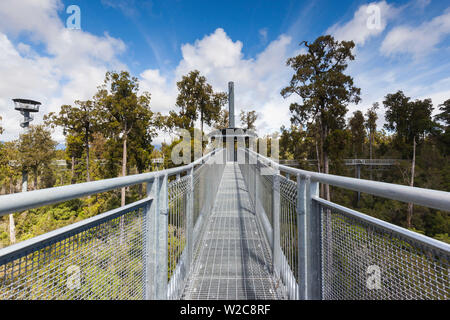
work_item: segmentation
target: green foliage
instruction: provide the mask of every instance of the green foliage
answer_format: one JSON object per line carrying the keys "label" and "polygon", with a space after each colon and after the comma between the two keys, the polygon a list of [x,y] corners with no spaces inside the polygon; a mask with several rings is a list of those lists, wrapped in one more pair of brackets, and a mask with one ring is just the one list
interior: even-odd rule
{"label": "green foliage", "polygon": [[99,130],[100,112],[96,105],[91,101],[76,101],[75,102],[76,107],[69,105],[63,105],[58,115],[51,113],[43,117],[46,124],[52,127],[58,126],[63,127],[64,133],[65,134],[69,133],[68,145],[67,152],[71,158],[79,157],[83,145],[86,158],[86,180],[90,182],[90,157],[89,144],[92,140],[93,133]]}
{"label": "green foliage", "polygon": [[225,108],[223,109],[221,109],[213,125],[214,128],[217,129],[225,129],[229,127],[229,111]]}
{"label": "green foliage", "polygon": [[55,148],[57,144],[52,138],[49,130],[45,129],[45,127],[41,125],[31,126],[26,133],[20,135],[18,146],[18,151],[20,154],[20,163],[22,170],[26,171],[31,170],[34,174],[34,188],[37,189],[38,175],[39,171],[44,167],[48,167],[55,155]]}
{"label": "green foliage", "polygon": [[361,90],[353,86],[353,79],[349,76],[343,73],[347,67],[347,60],[354,60],[354,56],[351,52],[355,44],[351,41],[345,41],[339,42],[334,40],[333,36],[328,35],[319,37],[312,43],[303,42],[307,48],[307,53],[296,56],[287,60],[287,65],[292,67],[295,72],[290,82],[290,85],[281,91],[281,95],[285,98],[293,94],[297,94],[302,100],[302,104],[296,103],[291,104],[290,109],[292,116],[291,121],[294,123],[303,124],[308,121],[311,120],[320,122],[322,128],[329,130],[335,128],[341,128],[344,124],[344,117],[347,111],[346,104],[353,102],[358,103],[360,99],[359,96]]}
{"label": "green foliage", "polygon": [[295,160],[301,162],[307,158],[307,152],[308,144],[306,140],[307,138],[307,132],[300,127],[295,126],[291,125],[290,129],[286,129],[285,126],[281,127],[281,134],[279,142],[280,159]]}
{"label": "green foliage", "polygon": [[[305,41],[301,43],[307,48],[307,52],[288,59],[287,64],[295,71],[288,86],[281,90],[281,94],[285,99],[295,93],[301,100],[290,105],[291,123],[295,125],[315,125],[315,135],[319,136],[320,140],[316,142],[316,151],[319,171],[329,174],[329,149],[331,145],[328,136],[337,130],[343,130],[345,126],[345,118],[348,103],[360,103],[360,89],[354,86],[352,77],[344,73],[348,65],[347,62],[355,59],[352,50],[355,45],[353,41],[336,41],[331,35],[319,36],[312,44]],[[321,191],[326,199],[330,200],[329,186],[325,184],[325,189]]]}
{"label": "green foliage", "polygon": [[[285,98],[293,94],[300,98],[300,102],[292,103],[290,107],[292,124],[301,127],[281,128],[280,147],[280,158],[285,159],[297,159],[301,168],[323,172],[327,170],[326,159],[331,158],[330,174],[354,176],[354,169],[344,165],[341,160],[345,157],[403,159],[417,158],[412,166],[410,161],[399,161],[395,166],[387,167],[383,170],[370,170],[368,166],[362,168],[361,179],[376,179],[385,182],[410,185],[412,181],[411,176],[415,177],[414,185],[419,187],[450,191],[450,162],[448,157],[450,142],[449,116],[450,99],[440,105],[440,112],[432,122],[431,115],[434,108],[430,99],[412,101],[402,91],[392,94],[387,94],[384,101],[386,124],[384,129],[377,131],[378,103],[374,103],[364,116],[360,110],[356,111],[345,127],[345,117],[348,103],[359,103],[360,90],[353,85],[353,79],[344,74],[348,62],[354,59],[352,52],[355,44],[346,41],[338,42],[330,36],[321,36],[312,43],[304,42],[307,52],[288,59],[287,65],[293,68],[294,73],[288,86],[280,92]],[[412,213],[412,207],[407,209],[407,204],[362,194],[361,201],[355,209],[392,223],[406,227],[407,213]],[[449,217],[436,210],[415,206],[414,216],[409,217],[413,227],[429,236],[450,234]],[[354,192],[332,187],[330,200],[348,207],[354,208]],[[318,159],[318,165],[312,165],[302,159]],[[412,152],[417,147],[417,157]],[[299,128],[307,128],[304,134]]]}
{"label": "green foliage", "polygon": [[200,118],[201,130],[203,133],[203,124],[205,123],[210,126],[217,121],[221,108],[227,102],[227,94],[222,92],[214,92],[212,86],[207,82],[205,77],[201,75],[198,70],[194,70],[187,75],[183,76],[181,81],[177,82],[179,93],[177,97],[176,106],[181,110],[177,113],[171,110],[170,117],[170,122],[172,126],[186,129],[193,128],[196,120]]}
{"label": "green foliage", "polygon": [[256,111],[249,111],[245,112],[243,109],[240,114],[241,125],[242,124],[244,128],[244,129],[255,130],[255,123],[258,117]]}
{"label": "green foliage", "polygon": [[383,103],[386,109],[385,117],[387,122],[385,128],[396,133],[396,137],[400,142],[412,144],[414,138],[418,139],[426,133],[430,132],[434,124],[431,119],[431,114],[433,110],[431,99],[411,101],[409,97],[406,97],[402,91],[398,91],[397,93],[386,95],[385,99]]}
{"label": "green foliage", "polygon": [[356,159],[357,158],[362,155],[363,151],[364,142],[366,137],[366,134],[364,124],[365,120],[362,112],[358,110],[353,113],[353,117],[351,117],[349,121],[349,125],[351,133],[351,138],[353,153]]}

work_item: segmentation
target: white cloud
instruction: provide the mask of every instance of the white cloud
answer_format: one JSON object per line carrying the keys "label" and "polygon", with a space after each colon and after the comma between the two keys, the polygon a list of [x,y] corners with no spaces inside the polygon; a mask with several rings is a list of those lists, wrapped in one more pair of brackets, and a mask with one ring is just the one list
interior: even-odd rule
{"label": "white cloud", "polygon": [[[260,113],[260,118],[257,122],[258,128],[262,133],[278,130],[281,125],[289,121],[288,111],[289,101],[282,98],[279,91],[287,84],[290,79],[291,72],[286,65],[286,60],[290,55],[288,48],[291,42],[291,38],[284,35],[273,41],[259,54],[253,59],[245,59],[242,50],[242,42],[230,39],[223,29],[219,28],[215,32],[192,44],[186,44],[182,46],[183,58],[176,69],[176,80],[193,69],[198,69],[217,90],[227,91],[227,83],[232,80],[235,84],[235,114],[238,115],[241,109],[247,110],[252,109]],[[237,115],[236,123],[240,122]]]}
{"label": "white cloud", "polygon": [[365,5],[360,6],[354,14],[353,19],[344,24],[338,23],[329,28],[326,32],[328,34],[332,34],[338,41],[347,40],[345,41],[353,40],[358,45],[363,45],[371,37],[381,34],[386,27],[389,20],[391,20],[398,12],[399,10],[383,1],[377,3],[375,2]]}
{"label": "white cloud", "polygon": [[[290,81],[291,72],[286,66],[286,61],[289,56],[288,47],[291,42],[291,38],[284,35],[273,41],[259,54],[253,59],[245,59],[242,51],[243,47],[242,42],[232,40],[223,29],[218,28],[211,34],[207,35],[191,44],[185,44],[181,46],[182,58],[175,70],[167,75],[161,75],[159,70],[150,69],[143,72],[140,76],[142,90],[146,90],[152,93],[151,105],[153,110],[165,113],[174,109],[177,93],[176,83],[184,75],[195,69],[199,70],[216,91],[227,91],[227,83],[232,80],[235,84],[235,104],[236,124],[239,125],[239,110],[257,110],[259,117],[257,124],[258,129],[261,134],[270,133],[279,129],[282,124],[289,125],[289,106],[291,99],[284,100],[280,94],[280,89]],[[162,134],[155,140],[158,144],[164,139],[168,139],[167,135]]]}
{"label": "white cloud", "polygon": [[168,111],[173,109],[175,104],[176,98],[176,87],[174,83],[169,83],[165,77],[161,75],[159,70],[155,69],[149,69],[140,74],[140,80],[141,84],[140,86],[143,91],[147,91],[151,93],[151,107],[154,112],[168,113]]}
{"label": "white cloud", "polygon": [[384,40],[380,49],[383,54],[388,56],[400,53],[405,53],[412,54],[414,57],[419,58],[431,53],[442,40],[450,34],[450,10],[447,10],[447,12],[428,21],[423,23],[419,27],[405,26],[400,26],[396,27],[389,32]]}
{"label": "white cloud", "polygon": [[416,0],[415,5],[416,6],[421,9],[422,9],[428,6],[431,2],[431,0]]}
{"label": "white cloud", "polygon": [[[72,103],[75,99],[88,99],[94,94],[98,85],[102,83],[106,69],[128,69],[120,61],[120,55],[127,49],[122,41],[108,35],[98,36],[82,31],[67,30],[56,12],[64,8],[59,0],[26,1],[2,0],[0,4],[0,74],[2,78],[0,85],[0,114],[3,118],[2,125],[6,130],[0,139],[9,140],[17,138],[20,131],[20,114],[13,110],[12,98],[20,97],[34,99],[43,102],[42,110],[34,123],[41,123],[43,113],[58,111],[62,104]],[[159,69],[147,69],[140,74],[141,89],[151,93],[152,110],[165,113],[174,108],[177,94],[176,81],[192,70],[197,69],[206,77],[216,90],[227,91],[227,81],[235,81],[236,123],[240,124],[238,113],[242,110],[256,110],[260,117],[257,122],[258,133],[265,134],[278,130],[281,125],[290,125],[289,104],[298,97],[283,99],[279,91],[289,83],[293,71],[286,64],[286,59],[301,53],[303,49],[292,51],[290,36],[282,35],[270,43],[255,58],[246,58],[243,53],[243,42],[229,37],[223,29],[219,28],[192,43],[187,43],[181,46],[182,58],[176,68],[163,74]],[[436,105],[449,98],[448,79],[440,81],[437,70],[417,73],[417,78],[407,75],[411,65],[406,62],[385,66],[377,51],[367,47],[359,48],[356,61],[350,64],[348,73],[355,77],[355,85],[362,88],[363,103],[357,106],[349,106],[349,116],[356,108],[364,110],[376,101],[381,101],[386,93],[400,89],[413,98],[431,97]],[[338,39],[352,39],[362,45],[383,31],[366,31],[366,6],[358,7],[352,20],[342,25],[334,25],[331,29]],[[439,29],[438,40],[443,38],[448,26],[448,12],[425,24]],[[381,9],[383,30],[389,20],[398,10],[383,2],[377,2]],[[160,135],[154,142],[170,139],[167,135]],[[56,131],[55,139],[63,140],[61,133]],[[440,64],[439,69],[448,70],[448,66]],[[42,51],[36,52],[36,43]],[[378,58],[381,63],[371,63]]]}
{"label": "white cloud", "polygon": [[[58,16],[58,10],[64,9],[60,0],[25,0],[21,1],[4,0],[0,1],[0,73],[2,77],[0,84],[0,114],[3,118],[4,135],[0,136],[2,140],[10,140],[18,138],[21,129],[19,125],[21,117],[19,113],[13,109],[12,98],[21,97],[42,101],[41,111],[36,117],[34,124],[42,123],[43,113],[57,112],[62,104],[69,104],[78,99],[90,99],[95,92],[98,85],[102,83],[106,71],[111,68],[126,69],[126,66],[119,62],[118,56],[126,49],[123,42],[106,34],[100,37],[81,30],[70,30],[65,28],[64,24]],[[42,45],[44,53],[38,53],[32,49],[37,44]],[[62,143],[63,137],[58,130],[54,137]],[[14,46],[13,40],[21,37],[21,42]]]}

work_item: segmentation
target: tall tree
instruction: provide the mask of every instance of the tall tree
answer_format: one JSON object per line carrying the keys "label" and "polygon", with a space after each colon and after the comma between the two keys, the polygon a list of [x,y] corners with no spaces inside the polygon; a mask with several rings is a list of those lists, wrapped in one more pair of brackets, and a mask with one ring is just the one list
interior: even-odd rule
{"label": "tall tree", "polygon": [[440,140],[443,147],[444,155],[447,155],[446,156],[450,154],[450,98],[443,103],[444,104],[439,105],[439,109],[440,113],[435,116],[435,121],[439,122],[438,123],[438,127],[440,127],[440,129],[443,129],[443,133],[440,135],[439,140]]}
{"label": "tall tree", "polygon": [[[344,74],[349,60],[355,60],[352,51],[355,45],[353,41],[335,41],[331,35],[319,36],[312,44],[304,41],[299,45],[304,44],[307,49],[306,53],[288,59],[287,63],[295,72],[288,87],[282,89],[281,94],[285,99],[295,93],[301,98],[301,102],[290,104],[291,120],[292,124],[305,124],[305,122],[316,122],[319,127],[320,135],[320,145],[324,173],[329,173],[329,151],[325,145],[332,130],[342,129],[345,125],[345,115],[347,111],[347,105],[352,102],[359,103],[360,99],[360,89],[354,86],[352,77]],[[329,186],[327,185],[324,192],[326,199],[330,199]]]}
{"label": "tall tree", "polygon": [[225,108],[223,109],[221,109],[218,116],[213,125],[215,129],[225,129],[229,127],[229,111]]}
{"label": "tall tree", "polygon": [[240,117],[241,123],[244,127],[246,129],[251,130],[255,130],[255,123],[258,117],[256,111],[249,111],[245,112],[243,109],[240,114]]}
{"label": "tall tree", "polygon": [[439,110],[442,112],[435,116],[435,119],[438,121],[442,121],[446,127],[450,126],[450,98],[443,103],[444,104],[439,105]]}
{"label": "tall tree", "polygon": [[187,129],[194,127],[194,122],[200,117],[201,131],[203,134],[203,127],[204,123],[211,126],[213,122],[217,120],[219,114],[222,106],[227,102],[227,94],[222,92],[214,92],[212,86],[207,82],[205,77],[201,75],[198,70],[194,70],[187,75],[183,76],[181,81],[177,82],[179,92],[177,98],[176,105],[180,110],[179,114],[172,112],[171,115],[179,118],[177,125],[182,128]]}
{"label": "tall tree", "polygon": [[305,164],[304,161],[307,157],[309,144],[307,140],[307,132],[302,129],[302,127],[298,126],[291,125],[290,129],[283,126],[280,129],[281,133],[279,141],[279,150],[281,159],[293,160],[297,160],[301,164]]}
{"label": "tall tree", "polygon": [[[374,138],[377,127],[376,121],[378,120],[378,116],[376,111],[379,107],[379,103],[377,102],[372,105],[372,106],[366,113],[366,120],[365,125],[369,135],[369,157],[371,161],[373,158],[373,150]],[[372,167],[370,167],[370,178],[372,181]]]}
{"label": "tall tree", "polygon": [[[75,106],[67,105],[63,105],[58,115],[52,112],[44,116],[44,121],[49,125],[53,127],[58,126],[63,127],[64,133],[68,133],[73,137],[77,136],[83,140],[86,154],[86,181],[90,182],[90,151],[89,144],[92,140],[92,134],[98,130],[99,118],[99,114],[98,109],[93,102],[89,100],[85,101],[80,101],[79,100],[75,101]],[[73,165],[74,161],[72,161]]]}
{"label": "tall tree", "polygon": [[[14,175],[14,171],[8,160],[12,160],[14,158],[11,151],[17,153],[15,148],[8,148],[5,144],[0,142],[0,167],[2,176],[9,178],[9,182],[10,188],[9,193],[14,193],[14,187],[13,180],[12,176]],[[15,223],[14,216],[11,212],[9,215],[9,230],[10,244],[14,244],[16,241]],[[0,125],[0,136],[5,131]],[[2,118],[0,115],[0,121]]]}
{"label": "tall tree", "polygon": [[351,132],[351,136],[353,151],[354,158],[357,158],[361,156],[363,152],[363,147],[366,135],[364,124],[364,117],[362,112],[358,110],[353,113],[353,117],[350,118],[349,123],[350,130]]}
{"label": "tall tree", "polygon": [[57,144],[51,137],[51,132],[42,125],[37,125],[35,126],[30,126],[30,129],[24,134],[20,135],[18,148],[21,156],[20,161],[23,170],[31,170],[34,175],[34,190],[38,189],[38,177],[41,169],[46,166],[48,167],[55,155],[55,148]]}
{"label": "tall tree", "polygon": [[[424,139],[425,134],[431,131],[434,125],[431,115],[433,107],[431,99],[410,101],[410,98],[405,96],[401,90],[396,93],[387,95],[383,103],[386,109],[385,118],[387,122],[385,128],[396,133],[396,139],[400,142],[408,145],[412,145],[412,154],[411,171],[410,186],[414,186],[416,158],[416,147],[417,143]],[[413,204],[409,202],[407,214],[407,227],[411,229],[412,225]]]}
{"label": "tall tree", "polygon": [[[77,134],[75,133],[66,135],[66,147],[65,152],[71,163],[71,184],[77,183],[76,182],[78,174],[76,172],[76,168],[78,159],[82,158],[83,154],[83,149],[84,151],[85,147],[87,152],[90,148],[86,148],[85,138],[84,140],[83,135]],[[87,180],[91,177],[88,175]]]}
{"label": "tall tree", "polygon": [[[139,95],[139,83],[137,77],[131,77],[128,72],[124,71],[119,73],[115,72],[107,72],[105,77],[104,84],[100,86],[95,98],[96,104],[100,111],[104,133],[110,137],[117,140],[122,140],[122,176],[127,176],[127,146],[129,135],[135,128],[141,130],[150,130],[152,117],[154,115],[150,109],[150,95],[147,91]],[[121,189],[121,205],[125,206],[125,188]]]}

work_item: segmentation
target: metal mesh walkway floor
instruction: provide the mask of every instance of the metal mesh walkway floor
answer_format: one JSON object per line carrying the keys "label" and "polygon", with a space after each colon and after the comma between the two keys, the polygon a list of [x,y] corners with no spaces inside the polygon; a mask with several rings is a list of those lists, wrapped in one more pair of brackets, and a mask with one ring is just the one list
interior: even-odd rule
{"label": "metal mesh walkway floor", "polygon": [[212,211],[208,218],[199,243],[200,247],[194,263],[193,270],[187,282],[183,297],[185,299],[279,299],[283,297],[281,288],[273,278],[271,272],[272,268],[271,257],[268,244],[262,229],[258,221],[243,178],[238,165],[230,162],[226,165]]}

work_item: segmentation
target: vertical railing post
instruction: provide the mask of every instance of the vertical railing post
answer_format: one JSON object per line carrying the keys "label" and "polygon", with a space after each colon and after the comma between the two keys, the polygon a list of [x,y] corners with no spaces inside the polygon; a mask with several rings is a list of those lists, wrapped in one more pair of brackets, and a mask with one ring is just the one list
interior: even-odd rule
{"label": "vertical railing post", "polygon": [[299,174],[297,174],[297,202],[296,206],[297,216],[297,229],[298,251],[298,290],[299,288],[298,296],[299,300],[306,300],[308,287],[307,278],[307,241],[306,237],[307,231],[306,215],[307,207],[307,200],[306,198],[307,194],[306,190],[310,187],[310,181],[309,177],[303,177]]}
{"label": "vertical railing post", "polygon": [[322,254],[321,250],[322,232],[322,218],[319,205],[314,201],[313,197],[319,196],[319,182],[310,180],[310,177],[305,177],[304,190],[305,197],[304,208],[305,212],[304,217],[304,246],[306,250],[305,255],[305,260],[303,264],[305,270],[303,271],[305,284],[304,298],[308,300],[320,300],[322,297]]}
{"label": "vertical railing post", "polygon": [[158,203],[156,215],[156,250],[156,254],[155,261],[156,259],[155,278],[155,299],[162,300],[167,299],[168,279],[168,205],[168,177],[167,174],[158,178],[158,182],[157,195]]}
{"label": "vertical railing post", "polygon": [[145,230],[146,249],[145,264],[145,299],[150,300],[155,298],[155,273],[156,267],[155,258],[157,255],[156,226],[156,216],[158,205],[158,199],[157,195],[158,185],[158,178],[155,178],[151,181],[147,182],[146,191],[147,197],[152,198],[151,202],[149,202],[145,208],[145,217],[146,221]]}
{"label": "vertical railing post", "polygon": [[278,168],[274,168],[273,178],[272,195],[272,200],[273,228],[273,264],[274,272],[276,276],[280,276],[280,268],[281,270],[280,261],[280,257],[281,259],[280,252],[281,248],[280,247],[280,183],[279,172]]}
{"label": "vertical railing post", "polygon": [[321,217],[320,208],[312,198],[319,195],[319,183],[311,180],[309,176],[303,177],[297,174],[297,191],[298,237],[298,246],[299,250],[298,259],[299,295],[299,299],[312,300],[321,300],[321,280],[322,276],[321,263]]}
{"label": "vertical railing post", "polygon": [[189,274],[190,268],[191,270],[193,255],[193,224],[194,202],[194,168],[192,167],[188,170],[189,180],[189,188],[187,201],[186,216],[186,246],[187,250],[186,265],[186,269]]}

